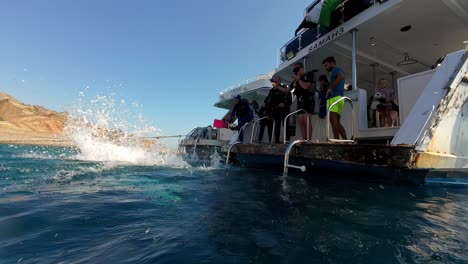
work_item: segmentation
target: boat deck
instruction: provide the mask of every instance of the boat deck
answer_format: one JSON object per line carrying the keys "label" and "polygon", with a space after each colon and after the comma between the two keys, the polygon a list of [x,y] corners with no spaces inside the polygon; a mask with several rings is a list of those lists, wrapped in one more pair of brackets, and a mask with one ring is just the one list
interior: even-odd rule
{"label": "boat deck", "polygon": [[[308,159],[313,160],[324,160],[347,163],[366,165],[388,166],[398,168],[412,168],[417,155],[414,146],[393,146],[377,144],[347,144],[325,143],[303,143],[293,148],[290,154],[291,157]],[[246,156],[257,156],[255,155],[277,157],[283,160],[288,146],[287,144],[238,144],[233,148],[232,152],[237,154],[238,161],[242,163],[248,161],[240,158]]]}
{"label": "boat deck", "polygon": [[[305,143],[297,145],[291,149],[288,164],[296,166],[296,169],[290,169],[291,172],[306,176],[310,176],[315,174],[315,172],[325,172],[333,174],[343,174],[344,171],[347,176],[356,176],[370,180],[400,182],[423,183],[428,171],[424,169],[418,169],[414,166],[418,158],[418,154],[414,147],[409,145],[395,146],[376,144],[348,144],[326,143]],[[238,165],[243,167],[272,170],[276,172],[283,172],[288,144],[238,144],[233,146],[230,154],[231,158],[230,161],[234,162]],[[305,172],[301,172],[298,168],[304,166]]]}

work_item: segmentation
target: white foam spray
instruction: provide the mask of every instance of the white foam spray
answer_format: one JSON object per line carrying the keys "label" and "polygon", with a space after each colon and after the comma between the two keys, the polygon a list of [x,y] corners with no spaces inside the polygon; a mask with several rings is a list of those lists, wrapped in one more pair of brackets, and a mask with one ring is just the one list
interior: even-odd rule
{"label": "white foam spray", "polygon": [[144,139],[146,136],[155,136],[159,131],[142,117],[140,105],[135,103],[128,105],[125,100],[115,101],[114,95],[108,96],[98,96],[93,99],[87,99],[82,91],[78,100],[69,110],[70,116],[65,126],[64,134],[73,141],[74,145],[79,149],[79,153],[75,158],[82,160],[90,161],[105,162],[117,165],[165,166],[172,167],[188,167],[187,163],[185,162],[172,151],[168,149],[157,141]]}

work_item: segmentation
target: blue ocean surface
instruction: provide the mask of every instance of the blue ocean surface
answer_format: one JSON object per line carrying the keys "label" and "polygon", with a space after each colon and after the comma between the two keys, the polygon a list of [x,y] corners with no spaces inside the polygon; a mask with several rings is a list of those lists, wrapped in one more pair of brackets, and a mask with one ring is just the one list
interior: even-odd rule
{"label": "blue ocean surface", "polygon": [[[80,157],[78,150],[60,148],[0,145],[0,263],[425,263],[468,263],[468,189],[371,183],[324,175],[293,176],[285,177],[278,173],[217,165],[211,167],[187,165],[175,158],[176,162],[136,163],[97,161]],[[169,158],[161,155],[160,160]]]}

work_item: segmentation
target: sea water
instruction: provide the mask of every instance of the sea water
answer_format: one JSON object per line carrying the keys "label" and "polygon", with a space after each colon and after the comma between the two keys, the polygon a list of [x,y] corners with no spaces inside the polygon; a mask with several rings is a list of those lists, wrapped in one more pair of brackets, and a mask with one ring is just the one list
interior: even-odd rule
{"label": "sea water", "polygon": [[468,263],[468,189],[461,188],[425,187],[360,182],[341,178],[318,176],[294,176],[286,177],[274,172],[243,169],[219,165],[215,167],[191,167],[176,156],[159,159],[143,159],[141,165],[133,161],[90,161],[75,150],[60,148],[2,145],[0,149],[0,263],[314,263]]}
{"label": "sea water", "polygon": [[102,97],[92,102],[93,107],[79,106],[77,111],[71,113],[75,121],[67,126],[66,131],[76,147],[72,148],[0,145],[0,263],[346,263],[468,263],[468,189],[371,183],[341,177],[305,174],[286,177],[276,171],[252,170],[224,165],[220,154],[213,154],[211,165],[192,165],[158,143],[148,148],[131,139],[137,131],[155,131],[136,125],[131,134],[123,133],[117,142],[100,137],[102,127],[109,129],[124,126],[128,131],[132,126],[111,115],[116,107],[113,101]]}

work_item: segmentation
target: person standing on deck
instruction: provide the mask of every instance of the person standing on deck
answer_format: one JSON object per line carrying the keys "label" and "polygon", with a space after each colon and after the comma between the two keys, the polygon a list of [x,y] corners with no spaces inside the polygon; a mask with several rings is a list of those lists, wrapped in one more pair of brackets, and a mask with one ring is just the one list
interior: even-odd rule
{"label": "person standing on deck", "polygon": [[[302,138],[305,140],[309,140],[312,138],[312,134],[313,130],[309,115],[313,113],[314,107],[314,103],[313,78],[313,74],[305,74],[304,65],[301,63],[296,63],[293,70],[294,74],[293,79],[291,86],[294,90],[294,94],[296,95],[298,101],[297,106],[298,110],[302,109],[308,112],[306,113],[302,112],[298,113],[298,117]],[[307,121],[309,118],[309,126],[307,129]],[[309,138],[307,138],[307,132],[309,129]]]}
{"label": "person standing on deck", "polygon": [[[292,96],[289,88],[282,84],[280,77],[276,76],[272,81],[273,88],[270,91],[265,101],[265,106],[269,115],[274,119],[275,142],[280,144],[281,125],[286,117],[289,113],[289,108],[292,103]],[[289,141],[290,136],[288,130],[286,130],[286,140]],[[282,125],[287,125],[286,123]],[[271,135],[270,138],[271,141]]]}
{"label": "person standing on deck", "polygon": [[[345,74],[342,68],[336,66],[336,62],[334,57],[327,57],[322,63],[326,71],[330,72],[330,80],[328,89],[326,93],[327,101],[327,109],[329,109],[332,104],[336,102],[344,96]],[[347,140],[346,132],[344,128],[340,122],[341,117],[344,106],[344,101],[342,100],[333,106],[330,110],[330,121],[335,139],[339,139],[341,134],[342,139]]]}
{"label": "person standing on deck", "polygon": [[241,129],[242,127],[253,120],[253,112],[249,105],[248,101],[244,99],[242,99],[240,95],[237,95],[234,100],[235,100],[235,104],[232,111],[229,119],[229,123],[232,124],[235,120],[236,117],[238,120],[238,125],[231,129],[235,130],[239,130],[240,132],[239,135],[238,139],[241,143],[243,140],[243,131],[240,131]]}
{"label": "person standing on deck", "polygon": [[327,99],[326,95],[329,87],[328,88],[329,83],[328,78],[324,75],[320,75],[319,80],[320,84],[320,88],[319,92],[320,96],[319,101],[319,117],[321,118],[325,118],[326,116],[327,111],[326,104]]}

